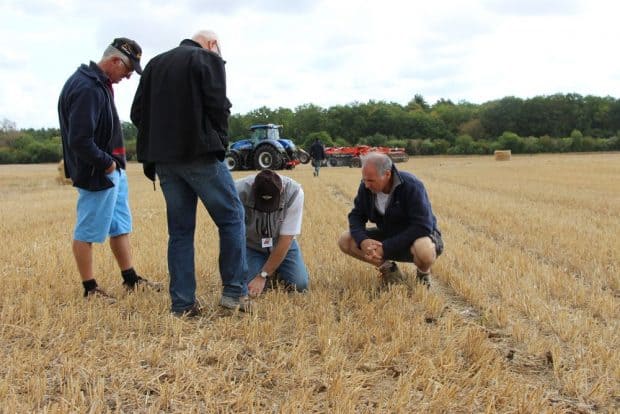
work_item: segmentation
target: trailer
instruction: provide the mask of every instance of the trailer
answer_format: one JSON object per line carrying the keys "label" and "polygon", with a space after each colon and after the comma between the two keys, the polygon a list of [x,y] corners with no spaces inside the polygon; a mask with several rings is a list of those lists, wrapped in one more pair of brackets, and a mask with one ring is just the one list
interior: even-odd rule
{"label": "trailer", "polygon": [[327,147],[325,150],[326,160],[325,158],[326,165],[333,167],[346,166],[356,168],[361,167],[361,157],[371,152],[379,152],[387,155],[396,163],[408,161],[409,157],[404,148],[392,147],[385,147],[381,146],[377,147],[373,147],[366,145],[355,145],[357,146],[335,147]]}

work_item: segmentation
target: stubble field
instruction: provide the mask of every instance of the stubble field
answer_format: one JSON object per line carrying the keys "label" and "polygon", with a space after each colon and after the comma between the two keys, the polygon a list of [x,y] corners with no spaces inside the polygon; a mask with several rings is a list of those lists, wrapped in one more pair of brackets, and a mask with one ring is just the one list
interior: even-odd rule
{"label": "stubble field", "polygon": [[[76,190],[56,183],[56,165],[0,166],[0,264],[0,412],[157,412],[394,413],[425,412],[468,413],[603,413],[620,411],[620,153],[604,154],[524,156],[500,163],[489,157],[418,157],[398,166],[419,176],[427,187],[447,248],[433,268],[433,288],[409,292],[400,287],[379,293],[376,269],[340,254],[335,241],[347,225],[347,216],[360,178],[360,169],[324,168],[316,179],[308,165],[286,173],[303,185],[306,197],[302,235],[298,238],[311,276],[311,291],[304,295],[273,291],[257,300],[257,311],[250,315],[223,312],[218,306],[220,290],[217,231],[204,209],[200,209],[196,240],[198,295],[206,306],[204,318],[184,320],[170,316],[168,292],[123,293],[120,274],[107,245],[95,247],[95,274],[100,284],[120,299],[114,305],[85,300],[70,248],[75,214]],[[151,279],[167,282],[165,203],[160,188],[155,192],[137,164],[129,165],[129,175],[134,227],[132,241],[136,271]],[[404,265],[404,271],[414,274],[413,265]],[[235,178],[250,174],[236,171]]]}

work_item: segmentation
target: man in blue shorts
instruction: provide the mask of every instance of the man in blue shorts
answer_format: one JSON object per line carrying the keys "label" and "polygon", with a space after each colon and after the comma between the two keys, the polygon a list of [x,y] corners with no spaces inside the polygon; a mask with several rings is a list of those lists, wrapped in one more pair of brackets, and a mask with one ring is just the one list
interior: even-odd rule
{"label": "man in blue shorts", "polygon": [[[416,278],[417,282],[429,287],[431,266],[443,251],[443,243],[428,195],[422,182],[412,174],[397,170],[389,156],[379,153],[371,153],[362,160],[362,181],[359,186],[353,209],[349,214],[349,230],[343,233],[338,242],[340,249],[348,255],[376,266],[383,285],[402,283],[412,287],[407,277],[401,273],[395,262],[412,262],[417,266]],[[365,227],[368,221],[376,224],[376,227]]]}
{"label": "man in blue shorts", "polygon": [[132,229],[132,220],[128,200],[125,149],[121,125],[114,102],[112,85],[125,78],[129,79],[133,71],[142,72],[140,64],[141,48],[135,41],[125,38],[116,38],[105,50],[99,63],[82,64],[66,82],[60,94],[58,109],[63,148],[65,176],[71,179],[78,190],[77,217],[73,243],[73,252],[83,284],[85,297],[104,297],[112,303],[115,299],[98,286],[93,273],[92,243],[102,243],[109,235],[111,249],[121,270],[124,288],[133,290],[140,285],[160,290],[161,285],[140,277],[133,268],[129,234]]}

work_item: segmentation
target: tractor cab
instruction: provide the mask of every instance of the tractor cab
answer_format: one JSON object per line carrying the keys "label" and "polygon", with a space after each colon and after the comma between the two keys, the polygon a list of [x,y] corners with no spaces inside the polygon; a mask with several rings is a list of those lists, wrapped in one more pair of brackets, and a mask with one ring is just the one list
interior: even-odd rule
{"label": "tractor cab", "polygon": [[255,141],[272,140],[280,140],[280,128],[282,128],[282,125],[268,124],[260,124],[249,127],[252,132],[250,139]]}

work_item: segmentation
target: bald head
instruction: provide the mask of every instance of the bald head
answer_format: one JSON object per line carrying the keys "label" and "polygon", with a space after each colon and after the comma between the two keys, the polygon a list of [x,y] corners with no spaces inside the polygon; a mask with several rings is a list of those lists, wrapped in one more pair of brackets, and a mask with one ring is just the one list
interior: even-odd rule
{"label": "bald head", "polygon": [[388,155],[381,153],[375,152],[371,152],[366,155],[362,157],[362,168],[368,165],[372,165],[380,176],[384,176],[387,171],[391,171],[393,163],[391,159]]}
{"label": "bald head", "polygon": [[193,35],[192,40],[200,44],[203,48],[211,51],[221,56],[221,52],[220,41],[218,35],[214,31],[210,30],[201,30]]}

